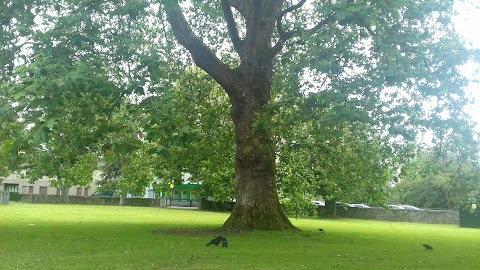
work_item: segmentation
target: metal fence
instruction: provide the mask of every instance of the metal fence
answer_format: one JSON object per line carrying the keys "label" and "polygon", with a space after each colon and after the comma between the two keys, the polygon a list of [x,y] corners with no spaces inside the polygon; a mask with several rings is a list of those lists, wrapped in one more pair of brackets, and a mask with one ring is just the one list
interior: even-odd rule
{"label": "metal fence", "polygon": [[180,200],[176,199],[166,198],[165,197],[166,201],[165,205],[168,206],[187,207],[199,207],[200,205],[199,201],[195,199],[189,199],[191,200],[183,199]]}
{"label": "metal fence", "polygon": [[4,191],[0,191],[0,204],[7,204],[9,203],[10,193],[11,192]]}

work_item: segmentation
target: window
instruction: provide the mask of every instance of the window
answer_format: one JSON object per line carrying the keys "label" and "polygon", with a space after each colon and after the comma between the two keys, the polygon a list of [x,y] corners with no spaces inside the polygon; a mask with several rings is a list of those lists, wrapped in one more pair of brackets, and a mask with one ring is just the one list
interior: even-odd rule
{"label": "window", "polygon": [[13,192],[19,192],[19,184],[4,184],[4,191]]}
{"label": "window", "polygon": [[82,188],[77,188],[77,191],[76,196],[82,196]]}
{"label": "window", "polygon": [[29,194],[33,194],[34,187],[33,186],[29,186],[29,191],[28,192]]}
{"label": "window", "polygon": [[61,195],[61,189],[59,188],[57,188],[56,193],[56,195]]}
{"label": "window", "polygon": [[88,193],[88,188],[84,188],[84,196],[87,197],[89,192]]}
{"label": "window", "polygon": [[39,188],[39,194],[42,195],[47,195],[48,187],[42,186]]}

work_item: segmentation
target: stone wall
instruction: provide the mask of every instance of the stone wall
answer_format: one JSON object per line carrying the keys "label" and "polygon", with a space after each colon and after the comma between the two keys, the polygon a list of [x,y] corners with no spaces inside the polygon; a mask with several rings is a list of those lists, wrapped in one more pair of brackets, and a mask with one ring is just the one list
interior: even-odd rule
{"label": "stone wall", "polygon": [[[458,211],[448,210],[423,210],[419,211],[394,209],[374,208],[349,208],[337,207],[337,217],[344,218],[375,220],[402,222],[427,223],[432,224],[459,224],[459,215]],[[318,215],[325,217],[326,215],[324,207],[318,207]]]}
{"label": "stone wall", "polygon": [[[68,201],[69,204],[97,205],[119,205],[120,198],[116,197],[89,197],[73,196],[69,196]],[[20,195],[18,201],[23,202],[43,204],[60,204],[62,203],[60,195],[42,195],[24,194]],[[123,206],[133,206],[152,207],[156,207],[165,206],[165,200],[163,199],[132,198],[125,198]]]}
{"label": "stone wall", "polygon": [[[346,218],[400,222],[428,223],[433,224],[459,224],[459,212],[450,210],[427,210],[417,211],[379,208],[349,208],[337,207],[337,218]],[[100,205],[119,205],[119,198],[109,197],[92,197],[70,196],[68,200],[69,204]],[[32,195],[20,194],[15,200],[23,202],[45,204],[61,204],[61,195]],[[126,198],[124,200],[124,206],[160,207],[164,207],[166,203],[165,199]],[[223,211],[232,211],[234,203],[219,203],[202,200],[200,208],[204,210]],[[318,207],[318,217],[328,217],[324,207]],[[195,201],[195,206],[198,206],[198,202]]]}

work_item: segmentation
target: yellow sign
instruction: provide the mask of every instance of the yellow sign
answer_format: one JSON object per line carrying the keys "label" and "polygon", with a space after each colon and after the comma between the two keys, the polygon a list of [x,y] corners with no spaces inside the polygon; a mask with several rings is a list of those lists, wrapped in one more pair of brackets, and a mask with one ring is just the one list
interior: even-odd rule
{"label": "yellow sign", "polygon": [[477,209],[477,205],[478,204],[474,203],[472,205],[472,210],[476,210]]}
{"label": "yellow sign", "polygon": [[170,185],[171,190],[172,189],[174,188],[174,184],[172,182]]}

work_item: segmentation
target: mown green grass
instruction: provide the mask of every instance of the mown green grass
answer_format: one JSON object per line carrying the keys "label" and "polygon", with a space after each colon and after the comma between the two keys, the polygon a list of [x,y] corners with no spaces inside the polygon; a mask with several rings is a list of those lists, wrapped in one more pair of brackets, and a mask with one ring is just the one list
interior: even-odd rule
{"label": "mown green grass", "polygon": [[[302,232],[257,232],[241,234],[227,234],[216,231],[229,215],[225,213],[155,208],[67,205],[44,205],[12,203],[0,207],[0,269],[213,269],[480,269],[480,230],[460,228],[454,225],[434,225],[354,220],[291,219]],[[226,248],[205,245],[210,239],[221,234],[228,238],[230,246]],[[428,251],[421,247],[424,242],[433,246],[434,251]],[[318,232],[318,228],[323,228],[325,233]]]}

